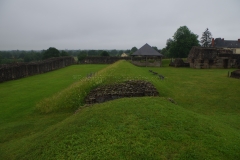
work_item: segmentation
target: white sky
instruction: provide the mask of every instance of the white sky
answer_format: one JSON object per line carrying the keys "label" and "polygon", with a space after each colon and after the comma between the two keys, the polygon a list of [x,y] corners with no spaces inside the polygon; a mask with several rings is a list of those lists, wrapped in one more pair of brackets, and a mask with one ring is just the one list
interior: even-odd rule
{"label": "white sky", "polygon": [[47,49],[54,46],[58,49],[130,49],[135,46],[139,48],[146,43],[152,46],[156,46],[160,49],[165,47],[167,39],[172,37],[178,28],[185,25],[194,33],[199,35],[199,39],[206,28],[209,28],[214,38],[222,37],[226,40],[235,40],[240,39],[240,22],[239,18],[240,12],[240,0],[0,0],[0,50],[38,50]]}

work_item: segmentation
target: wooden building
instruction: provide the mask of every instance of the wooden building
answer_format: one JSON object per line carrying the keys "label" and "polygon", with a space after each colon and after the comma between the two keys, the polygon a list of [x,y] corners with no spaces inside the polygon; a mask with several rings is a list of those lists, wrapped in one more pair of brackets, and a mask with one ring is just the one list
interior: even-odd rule
{"label": "wooden building", "polygon": [[161,63],[163,55],[161,54],[153,48],[148,44],[147,43],[131,55],[131,57],[132,63],[138,66],[153,66],[160,67],[162,62]]}

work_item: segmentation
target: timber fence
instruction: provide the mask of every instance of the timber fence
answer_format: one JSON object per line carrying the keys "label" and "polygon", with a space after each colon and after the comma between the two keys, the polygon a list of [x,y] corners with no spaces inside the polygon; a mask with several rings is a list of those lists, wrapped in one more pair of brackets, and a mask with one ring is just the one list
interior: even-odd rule
{"label": "timber fence", "polygon": [[29,76],[39,74],[44,73],[62,68],[71,65],[75,63],[74,58],[69,56],[70,57],[61,57],[51,58],[43,61],[26,63],[17,63],[6,65],[1,65],[0,68],[0,82],[1,82],[18,79]]}

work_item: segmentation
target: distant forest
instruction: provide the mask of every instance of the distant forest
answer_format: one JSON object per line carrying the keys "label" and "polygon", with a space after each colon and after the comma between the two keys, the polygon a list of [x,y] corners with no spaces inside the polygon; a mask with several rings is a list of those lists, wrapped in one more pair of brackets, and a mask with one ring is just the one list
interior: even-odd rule
{"label": "distant forest", "polygon": [[[118,50],[114,49],[110,50],[59,50],[53,47],[48,48],[50,49],[44,50],[38,50],[40,51],[32,50],[30,51],[20,50],[0,51],[0,65],[3,64],[9,64],[19,62],[34,62],[39,61],[53,57],[70,56],[76,57],[79,60],[84,58],[87,56],[120,56],[124,53],[128,54],[126,55],[130,55],[139,49],[136,47],[132,47],[131,49],[123,50]],[[161,52],[161,50],[158,50],[158,48],[154,46],[152,46],[156,51]]]}
{"label": "distant forest", "polygon": [[[47,50],[36,51],[34,50],[29,51],[19,50],[13,50],[9,51],[0,51],[0,64],[9,64],[19,62],[31,62],[40,61],[46,59],[46,56],[43,56],[46,54]],[[108,52],[109,56],[121,56],[122,52],[123,53],[131,54],[131,50],[118,50],[114,49],[112,50],[59,50],[59,52],[58,56],[54,56],[54,57],[65,56],[72,56],[76,57],[83,56],[101,56],[101,53],[104,51]]]}

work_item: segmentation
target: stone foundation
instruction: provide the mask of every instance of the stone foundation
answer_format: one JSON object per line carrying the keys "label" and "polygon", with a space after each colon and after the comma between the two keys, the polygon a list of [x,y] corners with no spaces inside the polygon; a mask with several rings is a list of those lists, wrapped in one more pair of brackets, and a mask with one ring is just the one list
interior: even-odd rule
{"label": "stone foundation", "polygon": [[238,54],[233,54],[233,52],[231,49],[215,48],[194,47],[193,47],[192,48],[188,56],[188,62],[190,63],[190,67],[193,68],[200,68],[198,69],[205,68],[237,68],[239,64],[238,63],[239,59],[240,61],[240,55]]}
{"label": "stone foundation", "polygon": [[236,78],[240,79],[240,70],[236,70],[232,72],[231,73],[230,77]]}
{"label": "stone foundation", "polygon": [[121,83],[117,83],[115,84],[102,86],[95,89],[91,91],[88,95],[85,100],[86,104],[101,103],[107,101],[121,98],[126,97],[134,97],[153,96],[158,96],[159,94],[156,88],[149,82],[144,81],[140,80],[130,80]]}

